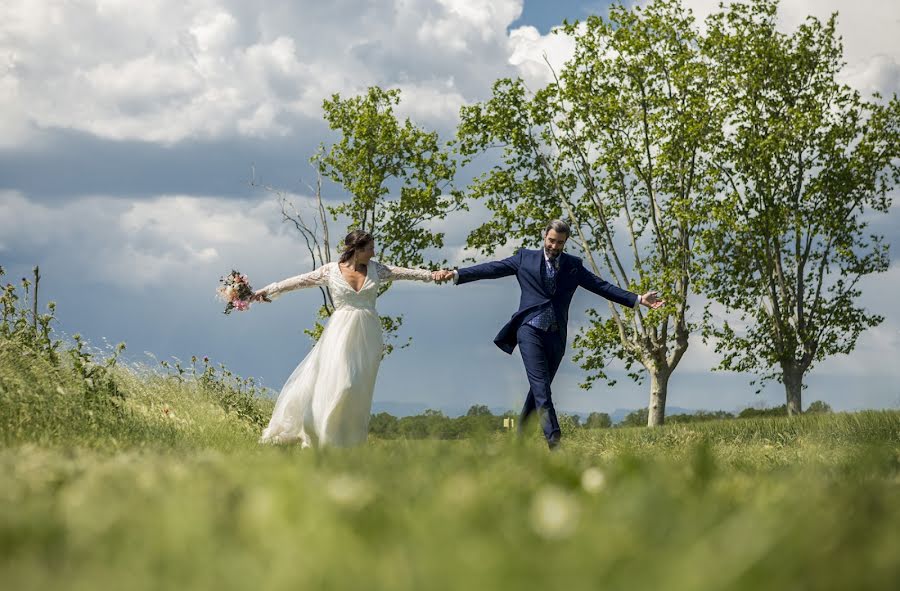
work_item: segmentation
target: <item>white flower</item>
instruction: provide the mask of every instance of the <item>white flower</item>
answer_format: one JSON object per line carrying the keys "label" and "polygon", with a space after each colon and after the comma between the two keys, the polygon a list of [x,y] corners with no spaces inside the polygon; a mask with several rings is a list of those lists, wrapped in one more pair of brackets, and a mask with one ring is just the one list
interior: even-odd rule
{"label": "white flower", "polygon": [[330,498],[337,504],[347,508],[357,510],[361,509],[370,503],[374,498],[374,491],[369,483],[352,475],[344,474],[331,479],[328,484],[326,490]]}
{"label": "white flower", "polygon": [[570,494],[556,487],[548,486],[538,491],[533,498],[530,514],[530,522],[533,529],[538,535],[547,539],[558,539],[568,537],[574,531],[576,524],[578,509],[576,502]]}
{"label": "white flower", "polygon": [[589,493],[595,494],[602,490],[606,483],[606,478],[603,472],[597,468],[593,467],[590,467],[583,472],[581,479],[581,484],[584,490]]}

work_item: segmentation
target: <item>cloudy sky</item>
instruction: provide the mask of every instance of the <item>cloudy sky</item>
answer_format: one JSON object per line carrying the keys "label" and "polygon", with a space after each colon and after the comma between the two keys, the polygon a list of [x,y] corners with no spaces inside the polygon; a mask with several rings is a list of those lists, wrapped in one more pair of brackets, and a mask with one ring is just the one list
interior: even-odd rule
{"label": "cloudy sky", "polygon": [[[348,97],[374,84],[403,90],[402,113],[450,138],[460,106],[485,99],[495,78],[520,75],[536,86],[547,79],[542,54],[556,64],[565,61],[572,43],[549,32],[561,22],[607,11],[606,1],[470,0],[335,0],[331,2],[287,0],[5,0],[0,7],[0,262],[13,280],[30,274],[34,264],[42,267],[41,300],[56,300],[62,334],[82,333],[94,343],[126,341],[131,362],[204,354],[277,390],[312,345],[301,331],[312,323],[320,298],[316,291],[296,292],[272,305],[225,317],[212,296],[219,276],[233,267],[244,271],[257,286],[311,269],[298,236],[282,223],[273,197],[247,186],[252,166],[260,179],[308,199],[309,159],[318,143],[334,140],[322,120],[321,99],[337,91]],[[490,341],[519,301],[516,284],[510,279],[463,287],[399,284],[378,304],[382,313],[405,314],[404,336],[413,337],[413,347],[396,353],[383,363],[375,395],[376,405],[407,403],[410,409],[441,408],[450,413],[476,403],[519,409],[527,387],[519,357],[502,354]],[[892,305],[900,288],[900,216],[897,205],[873,225],[895,245],[892,270],[865,282],[864,304],[887,320],[863,336],[854,354],[829,360],[809,375],[805,402],[821,398],[839,409],[899,407],[900,399],[900,318]],[[808,14],[824,17],[837,9],[847,58],[846,80],[864,92],[900,93],[900,5],[893,0],[783,0],[780,20],[790,30]],[[710,372],[717,356],[696,340],[670,383],[669,406],[733,410],[752,404],[783,404],[783,390],[775,384],[756,396],[747,376]],[[615,388],[577,389],[583,372],[568,359],[555,382],[556,405],[570,412],[644,407],[648,390],[623,378]],[[440,223],[448,238],[445,258],[461,261],[466,233],[481,220],[478,209]],[[585,321],[584,309],[597,303],[591,294],[579,293],[573,303],[570,334]],[[715,7],[717,0],[685,0],[702,17]],[[328,197],[341,197],[339,188],[327,187]]]}

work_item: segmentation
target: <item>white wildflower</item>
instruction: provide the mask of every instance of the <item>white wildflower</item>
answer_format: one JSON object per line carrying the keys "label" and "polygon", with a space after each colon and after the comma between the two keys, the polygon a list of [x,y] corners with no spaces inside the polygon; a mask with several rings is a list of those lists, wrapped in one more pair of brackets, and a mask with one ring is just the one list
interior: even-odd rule
{"label": "white wildflower", "polygon": [[581,479],[581,485],[586,492],[593,494],[600,492],[605,486],[606,482],[606,478],[603,472],[597,468],[594,467],[590,467],[583,472]]}
{"label": "white wildflower", "polygon": [[364,480],[349,474],[344,474],[336,477],[330,480],[326,488],[328,496],[337,504],[343,507],[356,510],[362,509],[374,499],[374,491],[369,483]]}
{"label": "white wildflower", "polygon": [[576,526],[578,507],[574,498],[568,493],[556,487],[549,486],[543,488],[536,493],[533,499],[530,514],[532,527],[538,535],[547,539],[558,539],[567,537],[572,534]]}

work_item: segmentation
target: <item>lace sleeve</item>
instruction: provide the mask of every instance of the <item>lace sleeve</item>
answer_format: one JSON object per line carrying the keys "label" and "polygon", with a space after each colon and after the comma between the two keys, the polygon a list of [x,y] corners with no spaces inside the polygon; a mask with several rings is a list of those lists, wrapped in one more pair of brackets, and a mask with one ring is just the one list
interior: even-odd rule
{"label": "lace sleeve", "polygon": [[329,270],[327,264],[313,271],[285,279],[281,281],[274,282],[264,287],[260,291],[265,291],[268,298],[273,300],[283,294],[283,293],[299,289],[327,285]]}
{"label": "lace sleeve", "polygon": [[405,280],[413,280],[427,282],[433,282],[432,272],[426,269],[411,269],[386,265],[376,261],[375,263],[379,280],[379,282]]}

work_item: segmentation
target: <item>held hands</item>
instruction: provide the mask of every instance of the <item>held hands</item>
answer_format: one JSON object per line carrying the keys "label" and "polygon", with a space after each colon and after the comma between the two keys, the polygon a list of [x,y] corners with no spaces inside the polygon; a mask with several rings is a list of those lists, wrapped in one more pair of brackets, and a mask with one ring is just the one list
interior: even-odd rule
{"label": "held hands", "polygon": [[449,270],[441,270],[432,272],[432,278],[434,282],[439,284],[447,281],[451,281],[454,276],[453,271]]}
{"label": "held hands", "polygon": [[660,299],[659,294],[655,291],[650,291],[646,293],[639,296],[639,303],[649,308],[653,309],[657,309],[665,304],[664,300]]}

